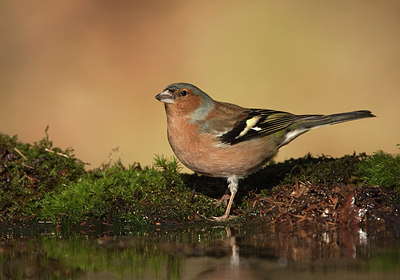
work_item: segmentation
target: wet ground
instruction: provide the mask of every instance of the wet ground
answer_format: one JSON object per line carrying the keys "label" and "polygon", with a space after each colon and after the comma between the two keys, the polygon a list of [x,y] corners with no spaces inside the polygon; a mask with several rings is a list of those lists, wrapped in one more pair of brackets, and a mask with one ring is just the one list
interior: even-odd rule
{"label": "wet ground", "polygon": [[228,227],[204,224],[188,227],[180,225],[170,225],[146,230],[122,225],[84,226],[74,229],[50,226],[42,224],[21,228],[10,225],[0,228],[0,279],[188,279],[360,279],[400,279],[400,229],[386,223],[375,227],[341,226],[324,230],[312,228],[282,229],[278,225],[249,223]]}

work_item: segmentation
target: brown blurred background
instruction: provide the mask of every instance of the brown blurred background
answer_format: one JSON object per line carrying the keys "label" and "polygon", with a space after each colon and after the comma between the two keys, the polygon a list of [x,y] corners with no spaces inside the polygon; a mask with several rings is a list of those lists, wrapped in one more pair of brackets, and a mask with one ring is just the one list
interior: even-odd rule
{"label": "brown blurred background", "polygon": [[144,165],[152,163],[154,154],[172,155],[166,136],[166,119],[163,106],[153,98],[169,83],[183,81],[197,85],[217,100],[233,102],[247,107],[278,109],[295,113],[332,113],[363,109],[371,109],[379,118],[356,121],[319,129],[308,133],[281,149],[278,160],[302,156],[308,152],[336,156],[356,152],[372,153],[380,149],[397,154],[400,140],[400,2],[367,0],[353,1],[210,1],[90,1],[72,0],[59,2],[49,1],[1,1],[0,6],[0,58],[0,131],[12,135],[17,134],[22,141],[29,142],[37,141],[43,137],[46,125],[50,125],[49,134],[55,145],[63,148],[73,147],[78,157],[96,167],[107,160],[111,149],[118,145],[124,164],[139,162]]}

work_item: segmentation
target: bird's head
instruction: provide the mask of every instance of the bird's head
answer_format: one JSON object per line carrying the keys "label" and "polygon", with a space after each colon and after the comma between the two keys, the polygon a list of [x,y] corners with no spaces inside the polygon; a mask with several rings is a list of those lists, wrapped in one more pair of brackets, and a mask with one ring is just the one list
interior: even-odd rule
{"label": "bird's head", "polygon": [[154,97],[161,102],[165,103],[166,110],[172,113],[172,112],[187,116],[190,115],[193,121],[197,121],[201,119],[206,117],[206,116],[214,106],[214,100],[210,97],[204,92],[195,86],[191,84],[187,83],[175,83],[167,86],[163,91]]}

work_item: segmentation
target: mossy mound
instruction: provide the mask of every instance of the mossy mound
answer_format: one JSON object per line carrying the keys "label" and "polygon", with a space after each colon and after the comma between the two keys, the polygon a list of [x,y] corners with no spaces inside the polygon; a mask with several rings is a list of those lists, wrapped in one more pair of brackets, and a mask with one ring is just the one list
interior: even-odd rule
{"label": "mossy mound", "polygon": [[212,207],[212,199],[185,186],[183,182],[178,163],[174,158],[168,160],[163,157],[156,157],[154,166],[142,168],[137,163],[126,168],[120,163],[105,165],[95,170],[85,171],[83,162],[74,157],[72,149],[53,148],[53,143],[49,140],[46,129],[46,137],[33,145],[21,143],[16,136],[11,137],[0,133],[0,221],[15,220],[25,220],[35,218],[56,223],[62,223],[69,222],[78,223],[89,220],[94,220],[109,223],[116,221],[128,221],[133,223],[144,224],[163,222],[181,222],[200,219],[216,215],[222,215],[223,207]]}
{"label": "mossy mound", "polygon": [[178,162],[174,159],[168,160],[162,157],[156,157],[155,167],[141,168],[137,165],[133,165],[126,168],[119,163],[100,169],[88,172],[87,176],[72,183],[61,192],[46,194],[41,204],[40,218],[49,219],[55,222],[59,222],[64,220],[78,222],[88,219],[95,219],[110,222],[117,220],[138,223],[171,223],[188,221],[221,214],[224,209],[212,207],[212,199],[204,195],[194,192],[183,184],[179,170]]}
{"label": "mossy mound", "polygon": [[46,137],[40,141],[33,144],[28,144],[20,142],[16,136],[11,137],[7,135],[0,133],[0,219],[17,218],[37,214],[38,209],[38,205],[46,193],[53,192],[58,192],[64,189],[70,184],[85,175],[84,163],[74,157],[72,149],[63,150],[59,148],[53,148],[53,144],[49,139],[46,128]]}
{"label": "mossy mound", "polygon": [[[78,223],[86,221],[109,223],[116,221],[126,221],[138,224],[180,223],[201,220],[222,214],[225,206],[214,207],[215,198],[221,197],[227,188],[226,180],[195,175],[181,174],[177,160],[157,156],[153,166],[142,168],[137,164],[125,167],[119,162],[88,171],[84,170],[84,163],[75,157],[72,149],[55,148],[49,138],[46,131],[45,139],[33,144],[20,143],[16,136],[11,137],[0,133],[0,221],[19,221],[33,218],[54,223]],[[265,168],[241,181],[233,212],[238,215],[254,216],[258,213],[264,213],[266,209],[253,209],[257,199],[286,193],[279,186],[295,186],[299,184],[316,187],[322,190],[333,189],[337,192],[338,186],[352,185],[361,190],[366,186],[379,186],[388,190],[391,199],[398,202],[400,190],[400,156],[379,152],[374,155],[355,154],[339,158],[306,156],[299,159],[293,159],[280,163],[271,163]],[[344,206],[346,197],[343,195],[341,202]],[[288,192],[286,200],[293,199]]]}
{"label": "mossy mound", "polygon": [[373,155],[365,158],[358,166],[358,174],[365,183],[369,185],[377,185],[391,189],[395,189],[400,191],[400,154],[394,155],[387,154],[382,151],[379,151]]}

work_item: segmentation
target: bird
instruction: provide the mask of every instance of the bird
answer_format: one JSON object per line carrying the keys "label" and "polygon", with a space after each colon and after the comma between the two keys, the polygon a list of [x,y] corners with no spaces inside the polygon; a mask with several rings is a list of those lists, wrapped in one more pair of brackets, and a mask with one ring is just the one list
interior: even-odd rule
{"label": "bird", "polygon": [[277,153],[280,148],[306,132],[315,128],[363,118],[375,117],[369,110],[362,110],[328,115],[314,114],[298,115],[282,111],[267,109],[254,109],[215,100],[199,88],[189,83],[180,82],[168,85],[163,91],[154,97],[164,104],[167,118],[167,137],[170,145],[177,158],[188,168],[198,174],[213,177],[226,178],[231,195],[224,214],[213,218],[218,221],[225,221],[230,218],[231,207],[239,185],[239,180],[263,168]]}

